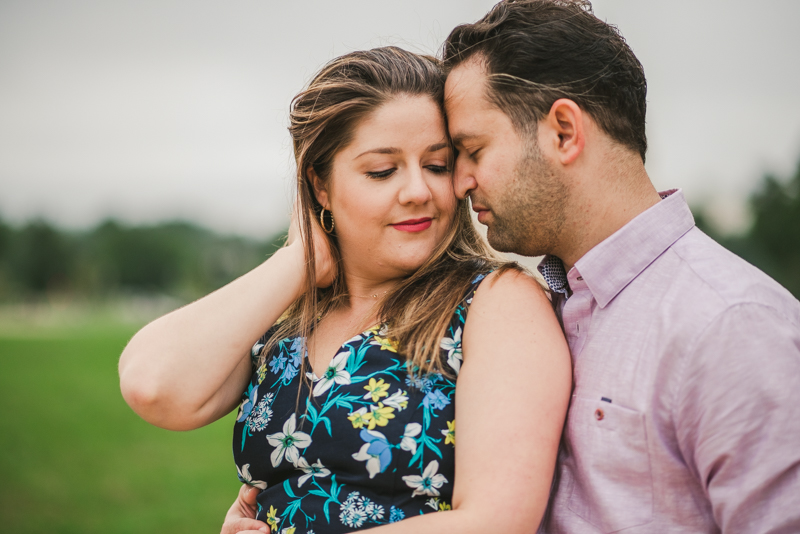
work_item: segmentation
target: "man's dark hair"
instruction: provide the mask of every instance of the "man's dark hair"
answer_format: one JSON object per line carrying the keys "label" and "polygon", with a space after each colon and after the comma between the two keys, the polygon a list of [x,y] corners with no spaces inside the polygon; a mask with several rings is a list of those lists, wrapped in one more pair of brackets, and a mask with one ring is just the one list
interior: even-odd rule
{"label": "man's dark hair", "polygon": [[485,61],[488,77],[488,98],[509,117],[519,132],[535,132],[537,122],[548,114],[554,102],[561,98],[571,99],[593,118],[608,135],[621,144],[639,153],[644,161],[647,144],[645,131],[646,83],[643,68],[617,29],[593,16],[591,2],[584,0],[503,0],[478,22],[457,26],[444,43],[443,54],[445,68],[450,70],[477,54]]}

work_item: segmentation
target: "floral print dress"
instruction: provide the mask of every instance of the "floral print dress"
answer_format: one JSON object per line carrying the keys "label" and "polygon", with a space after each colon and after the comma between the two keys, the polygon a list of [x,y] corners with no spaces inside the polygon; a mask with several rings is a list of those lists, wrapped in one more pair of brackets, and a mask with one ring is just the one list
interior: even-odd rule
{"label": "floral print dress", "polygon": [[[302,338],[289,338],[281,340],[256,370],[244,395],[234,428],[233,451],[240,481],[260,488],[257,518],[281,534],[332,534],[377,526],[421,514],[450,509],[455,469],[455,381],[461,366],[461,338],[470,302],[485,274],[474,278],[471,287],[454,312],[446,334],[440,344],[452,378],[438,373],[412,377],[407,370],[405,357],[385,334],[385,326],[374,327],[345,342],[320,377],[310,373],[311,395],[299,375]],[[269,333],[253,346],[252,355],[258,356]]]}

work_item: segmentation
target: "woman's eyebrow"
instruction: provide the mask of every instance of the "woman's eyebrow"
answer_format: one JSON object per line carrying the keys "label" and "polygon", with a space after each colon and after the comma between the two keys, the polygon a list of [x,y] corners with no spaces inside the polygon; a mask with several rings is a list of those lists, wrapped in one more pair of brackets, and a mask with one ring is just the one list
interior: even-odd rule
{"label": "woman's eyebrow", "polygon": [[398,154],[402,152],[399,148],[389,147],[382,147],[368,150],[358,155],[353,159],[357,159],[364,155],[369,154]]}
{"label": "woman's eyebrow", "polygon": [[[381,147],[368,150],[358,155],[353,159],[357,159],[364,155],[369,154],[398,154],[402,152],[402,150],[398,148],[392,147]],[[435,152],[449,147],[449,143],[445,142],[441,142],[429,146],[427,149],[427,152]]]}

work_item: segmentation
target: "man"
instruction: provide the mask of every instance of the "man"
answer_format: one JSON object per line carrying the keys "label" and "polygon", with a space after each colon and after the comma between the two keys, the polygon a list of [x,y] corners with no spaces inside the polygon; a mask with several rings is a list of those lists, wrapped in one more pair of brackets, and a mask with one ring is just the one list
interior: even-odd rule
{"label": "man", "polygon": [[[476,23],[457,27],[445,42],[444,59],[449,72],[445,97],[450,131],[458,152],[454,181],[458,196],[469,196],[494,248],[530,256],[547,255],[539,268],[553,291],[553,300],[574,358],[574,389],[549,509],[540,530],[555,533],[800,532],[800,418],[794,415],[800,400],[800,303],[767,276],[717,245],[696,228],[681,191],[656,192],[644,169],[646,83],[642,67],[617,30],[594,17],[588,2],[557,0],[505,1]],[[244,498],[230,510],[228,526],[245,514]]]}
{"label": "man", "polygon": [[469,196],[493,248],[530,256],[547,254],[539,268],[553,291],[554,303],[573,355],[574,387],[550,508],[541,528],[546,532],[800,532],[800,418],[795,415],[800,399],[800,303],[774,281],[715,243],[697,229],[680,190],[657,194],[644,169],[646,81],[640,64],[617,30],[593,16],[589,2],[506,0],[476,23],[455,28],[444,45],[444,59],[449,71],[445,94],[449,128],[458,152],[454,181],[458,196]]}

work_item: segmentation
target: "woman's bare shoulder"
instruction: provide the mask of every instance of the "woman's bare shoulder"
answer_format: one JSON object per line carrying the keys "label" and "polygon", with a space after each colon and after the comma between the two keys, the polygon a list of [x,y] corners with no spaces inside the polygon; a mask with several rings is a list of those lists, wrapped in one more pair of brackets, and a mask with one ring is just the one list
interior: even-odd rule
{"label": "woman's bare shoulder", "polygon": [[492,272],[484,279],[475,294],[471,308],[477,310],[502,306],[507,313],[521,307],[525,313],[546,314],[553,314],[551,302],[547,291],[543,283],[537,278],[524,270],[511,267]]}

